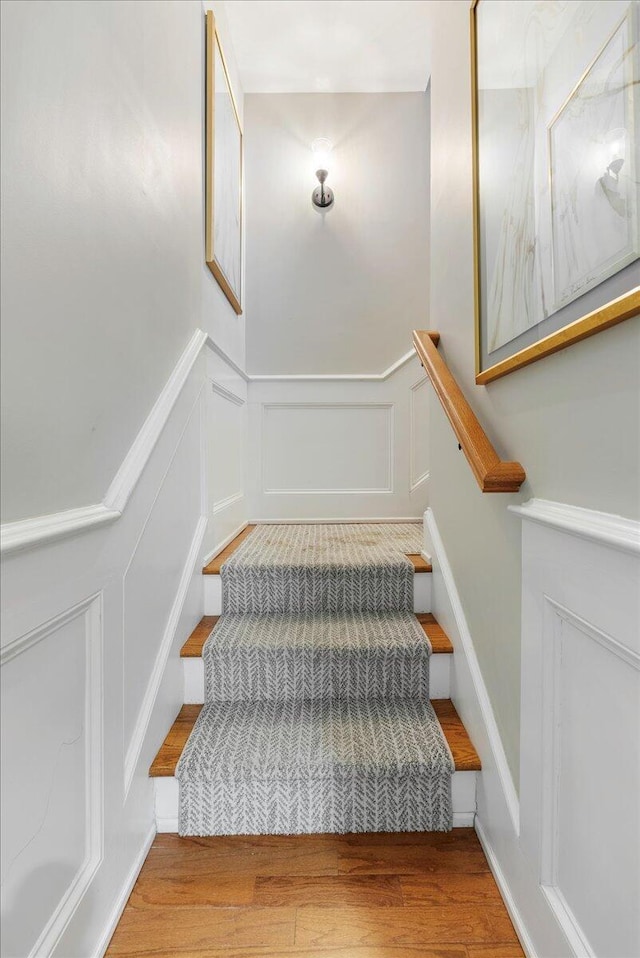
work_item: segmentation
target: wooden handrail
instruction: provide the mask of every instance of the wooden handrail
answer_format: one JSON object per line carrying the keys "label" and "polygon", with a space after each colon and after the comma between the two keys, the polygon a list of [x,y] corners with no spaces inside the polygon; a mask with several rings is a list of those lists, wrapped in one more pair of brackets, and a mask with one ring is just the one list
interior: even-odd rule
{"label": "wooden handrail", "polygon": [[519,462],[505,462],[500,459],[437,348],[441,334],[434,332],[413,330],[413,340],[416,351],[450,422],[482,492],[517,492],[525,479],[525,471]]}

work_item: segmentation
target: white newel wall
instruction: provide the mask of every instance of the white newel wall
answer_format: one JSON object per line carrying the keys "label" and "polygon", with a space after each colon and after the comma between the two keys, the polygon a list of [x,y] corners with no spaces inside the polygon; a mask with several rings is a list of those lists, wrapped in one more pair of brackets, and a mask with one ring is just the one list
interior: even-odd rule
{"label": "white newel wall", "polygon": [[428,477],[428,382],[415,355],[409,354],[388,371],[377,376],[271,377],[252,376],[249,386],[249,447],[252,461],[248,481],[250,518],[260,520],[283,520],[420,518],[426,504]]}

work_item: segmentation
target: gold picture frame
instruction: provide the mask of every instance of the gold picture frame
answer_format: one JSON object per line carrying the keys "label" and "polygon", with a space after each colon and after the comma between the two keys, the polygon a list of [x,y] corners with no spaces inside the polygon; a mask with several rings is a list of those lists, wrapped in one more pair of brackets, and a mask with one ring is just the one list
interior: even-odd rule
{"label": "gold picture frame", "polygon": [[236,314],[242,314],[243,172],[243,133],[228,70],[216,28],[214,14],[208,10],[205,22],[206,40],[205,115],[205,261]]}
{"label": "gold picture frame", "polygon": [[[630,289],[562,326],[494,362],[484,362],[482,303],[482,276],[480,166],[479,91],[478,76],[478,9],[486,0],[471,0],[470,11],[473,169],[472,180],[473,200],[474,277],[476,384],[485,385],[612,326],[640,314],[640,285],[635,285]],[[576,90],[584,76],[574,85]],[[554,314],[550,314],[542,319],[551,319]],[[510,38],[504,37],[503,42],[508,43]],[[539,323],[529,327],[534,330]]]}

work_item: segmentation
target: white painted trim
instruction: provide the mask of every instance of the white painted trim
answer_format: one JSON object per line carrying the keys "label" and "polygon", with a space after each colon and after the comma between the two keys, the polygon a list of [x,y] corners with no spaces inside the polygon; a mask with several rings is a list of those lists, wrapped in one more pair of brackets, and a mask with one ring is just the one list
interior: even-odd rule
{"label": "white painted trim", "polygon": [[30,548],[30,547],[74,535],[81,531],[115,521],[121,514],[118,510],[107,508],[103,503],[64,511],[54,514],[5,523],[0,528],[0,552],[4,555]]}
{"label": "white painted trim", "polygon": [[244,493],[240,491],[221,500],[215,502],[212,508],[212,515],[215,515],[225,510],[240,500],[244,499]]}
{"label": "white painted trim", "polygon": [[597,628],[558,602],[545,595],[545,602],[547,606],[551,607],[555,615],[560,619],[566,622],[608,651],[613,654],[632,667],[640,671],[640,655],[623,643],[618,641],[603,631]]}
{"label": "white painted trim", "polygon": [[102,503],[4,524],[0,528],[0,552],[4,555],[77,534],[120,518],[162,432],[203,346],[209,341],[206,333],[197,328],[135,439],[111,484]]}
{"label": "white painted trim", "polygon": [[507,761],[506,756],[487,690],[482,675],[460,598],[432,510],[428,508],[424,514],[434,551],[438,561],[466,659],[500,781],[515,834],[519,836],[519,800]]}
{"label": "white painted trim", "polygon": [[[204,330],[196,329],[109,487],[102,503],[77,508],[2,524],[0,528],[0,552],[3,556],[81,533],[97,526],[113,522],[120,518],[143,471],[173,408],[202,349],[205,345],[222,358],[245,382],[260,381],[357,381],[381,382],[387,379],[408,362],[415,354],[414,350],[409,351],[380,374],[276,375],[248,375]],[[217,392],[239,405],[246,402],[218,383],[210,380]],[[368,519],[363,521],[371,522],[379,520]]]}
{"label": "white painted trim", "polygon": [[205,566],[229,545],[240,533],[244,531],[250,523],[249,521],[244,521],[233,531],[219,543],[208,553],[203,557],[203,565]]}
{"label": "white painted trim", "polygon": [[103,958],[123,912],[135,883],[145,861],[157,832],[156,831],[155,822],[150,827],[144,839],[140,849],[129,871],[108,918],[103,932],[96,946],[95,951],[97,958]]}
{"label": "white painted trim", "polygon": [[227,365],[237,373],[245,382],[249,381],[251,377],[209,336],[207,334],[206,339],[206,345],[221,358],[225,361]]}
{"label": "white painted trim", "polygon": [[198,328],[193,335],[132,445],[110,486],[104,500],[104,506],[122,513],[166,424],[170,414],[207,339],[207,334]]}
{"label": "white painted trim", "polygon": [[128,793],[144,742],[155,702],[175,635],[188,590],[199,556],[207,524],[206,517],[200,517],[198,521],[173,604],[167,622],[162,640],[137,718],[136,725],[127,749],[124,766],[125,792],[125,800]]}
{"label": "white painted trim", "polygon": [[479,820],[476,815],[474,826],[493,875],[498,887],[523,949],[528,958],[536,958],[534,947],[519,910],[512,895],[508,884],[497,857]]}
{"label": "white painted trim", "polygon": [[239,396],[215,380],[209,379],[213,391],[222,397],[230,401],[237,406],[241,406],[245,404],[245,399]]}
{"label": "white painted trim", "polygon": [[414,349],[412,348],[380,374],[277,374],[251,374],[245,377],[251,382],[319,382],[338,381],[381,382],[386,380],[414,357],[417,357]]}
{"label": "white painted trim", "polygon": [[430,471],[428,470],[423,474],[414,482],[410,483],[410,493],[414,493],[423,483],[428,481],[430,477]]}
{"label": "white painted trim", "polygon": [[103,757],[103,732],[102,728],[103,706],[103,595],[101,590],[78,603],[11,643],[3,651],[2,666],[75,619],[83,616],[85,620],[85,638],[86,664],[84,706],[85,753],[86,757],[85,778],[85,829],[86,849],[83,861],[44,927],[29,954],[29,958],[52,954],[87,892],[104,856]]}
{"label": "white painted trim", "polygon": [[509,510],[527,520],[562,530],[576,536],[603,543],[622,551],[640,554],[640,522],[616,515],[552,501],[534,498],[521,505],[509,505]]}
{"label": "white painted trim", "polygon": [[253,518],[248,520],[247,524],[259,524],[263,525],[276,524],[282,525],[317,524],[397,524],[407,523],[416,524],[421,522],[420,517],[413,516],[409,517],[390,517],[351,518],[305,518],[301,519],[281,518],[270,519]]}

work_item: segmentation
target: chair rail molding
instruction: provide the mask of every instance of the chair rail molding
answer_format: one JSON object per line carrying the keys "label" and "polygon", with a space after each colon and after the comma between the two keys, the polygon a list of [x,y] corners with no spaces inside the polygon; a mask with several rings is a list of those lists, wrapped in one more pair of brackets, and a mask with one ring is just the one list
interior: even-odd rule
{"label": "chair rail molding", "polygon": [[617,549],[640,555],[640,522],[616,515],[543,499],[534,498],[520,505],[509,505],[508,509],[526,520],[567,532],[573,535],[603,543]]}

